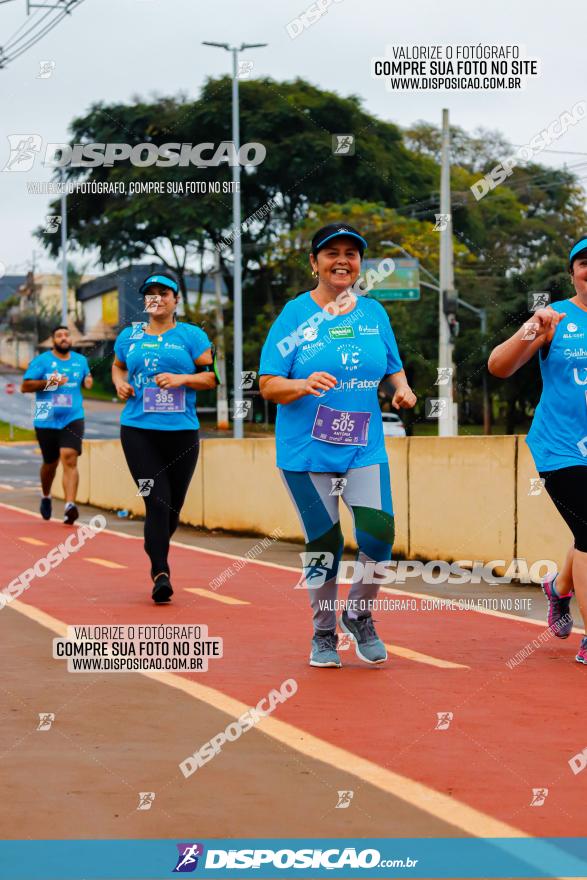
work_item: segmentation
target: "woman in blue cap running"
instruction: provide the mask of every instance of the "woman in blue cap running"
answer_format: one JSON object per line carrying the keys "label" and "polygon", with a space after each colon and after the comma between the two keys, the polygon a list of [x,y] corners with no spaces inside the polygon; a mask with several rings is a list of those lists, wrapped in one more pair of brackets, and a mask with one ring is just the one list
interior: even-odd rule
{"label": "woman in blue cap running", "polygon": [[217,383],[211,343],[204,331],[192,324],[176,322],[175,312],[179,299],[179,287],[176,280],[164,273],[148,276],[141,286],[140,293],[149,319],[148,323],[137,322],[124,329],[116,339],[112,378],[119,398],[126,402],[121,418],[121,442],[128,466],[144,500],[146,511],[144,532],[146,552],[151,560],[152,598],[157,603],[169,602],[173,592],[168,561],[170,540],[178,525],[180,511],[196,466],[199,449],[199,423],[196,411],[196,391],[214,387]]}
{"label": "woman in blue cap running", "polygon": [[341,629],[353,637],[358,657],[371,665],[387,660],[386,648],[375,630],[371,610],[379,588],[373,577],[373,563],[389,561],[394,538],[394,521],[389,469],[377,391],[382,379],[389,378],[394,388],[393,407],[413,408],[417,400],[407,382],[388,315],[378,301],[354,295],[350,288],[359,278],[361,258],[367,243],[357,230],[345,223],[334,223],[320,229],[313,238],[310,264],[318,285],[287,303],[271,328],[261,354],[260,389],[263,397],[278,403],[276,430],[277,465],[301,522],[306,541],[304,573],[313,611],[314,632],[309,665],[320,667],[341,667],[336,634],[337,571],[343,548],[338,506],[339,495],[351,512],[363,576],[352,584],[346,606],[339,621]]}
{"label": "woman in blue cap running", "polygon": [[[542,392],[527,439],[536,467],[553,502],[573,534],[574,540],[561,571],[544,579],[542,585],[549,604],[548,623],[553,633],[560,638],[567,638],[571,634],[573,623],[569,609],[571,597],[576,593],[584,624],[587,620],[587,235],[573,244],[569,257],[569,273],[576,294],[569,299],[557,301],[535,312],[532,318],[509,339],[494,349],[489,359],[488,368],[493,375],[504,379],[512,375],[538,352],[543,385]],[[587,664],[587,638],[583,637],[575,660]]]}

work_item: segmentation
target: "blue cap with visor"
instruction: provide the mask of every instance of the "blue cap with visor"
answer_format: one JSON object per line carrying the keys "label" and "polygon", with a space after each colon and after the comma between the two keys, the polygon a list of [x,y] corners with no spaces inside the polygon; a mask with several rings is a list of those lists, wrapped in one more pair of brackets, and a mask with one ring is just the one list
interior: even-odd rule
{"label": "blue cap with visor", "polygon": [[142,296],[150,286],[157,284],[171,289],[175,294],[179,294],[179,287],[176,281],[169,276],[156,274],[148,277],[142,284],[139,291]]}
{"label": "blue cap with visor", "polygon": [[569,268],[572,269],[573,262],[578,256],[587,250],[587,237],[583,237],[574,244],[569,254]]}

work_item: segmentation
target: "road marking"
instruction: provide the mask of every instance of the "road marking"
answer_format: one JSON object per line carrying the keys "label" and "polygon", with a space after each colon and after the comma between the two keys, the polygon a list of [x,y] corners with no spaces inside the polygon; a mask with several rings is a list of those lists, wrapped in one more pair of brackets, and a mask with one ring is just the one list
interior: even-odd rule
{"label": "road marking", "polygon": [[[298,580],[300,569],[296,567],[255,559],[254,561],[242,556],[200,547],[178,541],[171,541],[171,546],[181,547],[190,551],[229,559],[244,561],[248,564],[262,566],[296,573]],[[546,623],[542,620],[483,608],[467,609],[468,613],[479,614],[497,617],[520,623],[526,623],[544,628]],[[424,594],[397,590],[382,586],[380,591],[398,595],[429,599],[441,597],[431,594]],[[125,539],[144,542],[144,538],[137,535],[131,535],[108,528],[101,530],[100,534],[110,534]],[[4,502],[0,502],[0,507],[33,517],[38,520],[38,515],[21,507]],[[573,627],[572,631],[584,635],[584,631],[579,627]],[[51,521],[62,524],[62,520],[52,516]]]}
{"label": "road marking", "polygon": [[[380,766],[371,761],[317,737],[302,728],[272,717],[265,717],[257,724],[261,732],[287,747],[313,760],[320,761],[343,773],[353,775],[359,780],[405,802],[414,807],[463,831],[467,834],[483,838],[531,838],[532,836],[468,805],[416,781]],[[142,671],[136,673],[178,690],[234,718],[238,718],[251,708],[247,705],[217,690],[174,673]],[[60,636],[66,636],[67,624],[32,606],[14,599],[7,607],[23,615]]]}
{"label": "road marking", "polygon": [[38,539],[31,537],[24,536],[20,536],[18,540],[37,546],[47,546],[47,542],[42,541]]}
{"label": "road marking", "polygon": [[440,668],[451,669],[470,669],[469,666],[448,661],[415,651],[415,650],[397,645],[386,644],[385,646],[388,652],[412,661],[429,665]]}
{"label": "road marking", "polygon": [[205,598],[209,598],[225,604],[236,605],[250,605],[251,603],[247,601],[234,598],[230,596],[217,594],[216,592],[202,588],[186,588],[186,592],[195,593]]}
{"label": "road marking", "polygon": [[83,557],[85,561],[88,561],[93,563],[104,567],[118,569],[122,569],[127,568],[127,566],[108,560],[96,557]]}

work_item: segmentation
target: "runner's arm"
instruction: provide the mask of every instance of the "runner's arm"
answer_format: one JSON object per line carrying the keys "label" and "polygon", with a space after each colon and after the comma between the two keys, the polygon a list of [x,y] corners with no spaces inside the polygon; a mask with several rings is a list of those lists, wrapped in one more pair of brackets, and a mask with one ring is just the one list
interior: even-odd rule
{"label": "runner's arm", "polygon": [[337,384],[336,378],[327,372],[316,372],[304,379],[291,379],[286,377],[271,375],[264,375],[260,377],[259,383],[260,393],[263,398],[279,404],[288,404],[308,395],[320,396],[323,391],[328,391]]}
{"label": "runner's arm", "polygon": [[192,374],[184,374],[162,373],[156,375],[155,380],[156,384],[161,387],[179,387],[183,385],[191,389],[200,390],[215,388],[218,383],[213,367],[213,357],[211,347],[194,360],[196,367],[204,368],[199,371]]}
{"label": "runner's arm", "polygon": [[117,393],[117,396],[122,400],[127,400],[130,396],[134,396],[134,387],[127,382],[128,373],[126,364],[122,362],[115,356],[112,367],[112,381]]}
{"label": "runner's arm", "polygon": [[47,383],[46,379],[39,380],[27,379],[22,382],[20,391],[23,393],[27,393],[36,392],[44,390]]}
{"label": "runner's arm", "polygon": [[538,350],[552,340],[558,323],[567,314],[558,312],[550,308],[538,309],[529,321],[525,322],[509,339],[494,348],[488,360],[488,369],[491,374],[499,378],[508,378],[529,361]]}
{"label": "runner's arm", "polygon": [[93,386],[93,378],[91,374],[87,374],[84,378],[83,383],[83,387],[87,389],[88,390],[92,388]]}

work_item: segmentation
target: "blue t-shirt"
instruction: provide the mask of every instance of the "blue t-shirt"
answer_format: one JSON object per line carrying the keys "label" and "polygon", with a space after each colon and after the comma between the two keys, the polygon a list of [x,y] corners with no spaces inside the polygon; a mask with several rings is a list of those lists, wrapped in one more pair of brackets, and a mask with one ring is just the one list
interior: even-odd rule
{"label": "blue t-shirt", "polygon": [[587,465],[587,312],[568,299],[550,304],[553,309],[566,314],[557,327],[546,356],[539,352],[543,389],[526,441],[531,451],[538,471],[554,470],[577,465]]}
{"label": "blue t-shirt", "polygon": [[135,394],[128,399],[121,415],[121,424],[145,429],[172,430],[198,429],[199,423],[196,412],[196,391],[185,386],[175,389],[160,389],[153,378],[160,373],[195,374],[194,361],[212,346],[206,333],[198,327],[185,323],[180,323],[158,336],[145,333],[146,326],[137,323],[124,329],[115,340],[114,352],[119,361],[125,364],[128,371],[128,381],[134,388]]}
{"label": "blue t-shirt", "polygon": [[352,311],[336,317],[315,303],[309,291],[287,303],[270,330],[261,355],[260,375],[272,375],[295,379],[305,378],[318,371],[328,372],[338,380],[337,386],[318,397],[309,394],[289,404],[278,405],[276,428],[277,467],[295,471],[344,472],[349,469],[387,462],[378,392],[379,383],[384,376],[402,370],[402,364],[387,312],[376,300],[359,297]]}
{"label": "blue t-shirt", "polygon": [[53,351],[48,351],[39,355],[32,360],[24,374],[23,380],[38,380],[47,379],[56,372],[67,377],[67,382],[54,389],[35,392],[35,412],[33,421],[34,427],[43,428],[61,429],[72,421],[84,418],[83,402],[81,388],[83,380],[91,372],[86,357],[71,350],[67,359],[63,359],[55,355]]}

